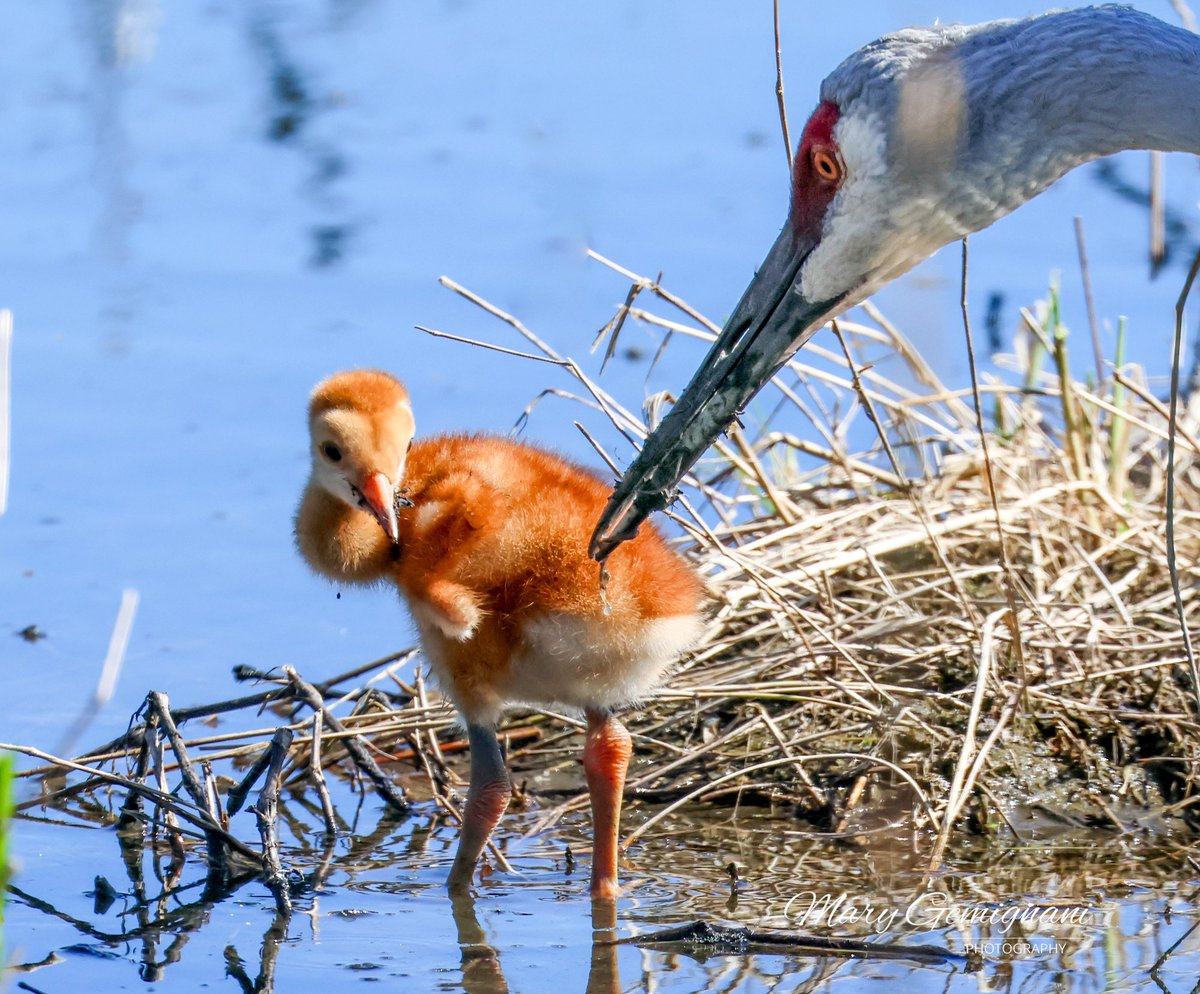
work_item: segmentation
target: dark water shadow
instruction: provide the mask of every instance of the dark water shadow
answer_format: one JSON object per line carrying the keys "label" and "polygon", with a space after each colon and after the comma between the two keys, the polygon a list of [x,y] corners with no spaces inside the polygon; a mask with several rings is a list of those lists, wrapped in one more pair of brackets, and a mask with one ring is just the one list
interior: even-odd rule
{"label": "dark water shadow", "polygon": [[[164,980],[167,967],[180,962],[190,937],[209,922],[212,909],[222,900],[231,896],[258,875],[253,874],[242,877],[221,897],[205,896],[193,901],[177,903],[180,895],[197,888],[207,889],[205,879],[163,891],[150,900],[138,902],[122,915],[132,914],[135,923],[130,927],[115,931],[103,929],[59,909],[52,903],[11,884],[7,890],[11,899],[68,925],[90,941],[72,944],[56,951],[52,956],[66,952],[89,954],[103,958],[123,947],[139,949],[134,957],[140,979],[148,983]],[[39,964],[13,964],[14,971],[19,973]]]}
{"label": "dark water shadow", "polygon": [[316,125],[322,115],[335,111],[338,101],[320,94],[320,84],[315,72],[306,67],[289,40],[287,9],[274,4],[258,2],[247,6],[246,32],[248,44],[263,77],[265,123],[263,133],[267,140],[283,148],[294,150],[304,161],[308,175],[303,190],[304,198],[321,219],[309,224],[306,235],[309,243],[308,262],[312,268],[328,268],[345,261],[358,226],[345,215],[337,183],[350,171],[350,156],[343,146],[320,134]]}
{"label": "dark water shadow", "polygon": [[[1156,275],[1173,263],[1182,262],[1185,267],[1200,248],[1200,241],[1194,235],[1193,211],[1185,212],[1168,204],[1164,208],[1164,255],[1160,263],[1151,265],[1151,275]],[[1092,176],[1110,193],[1120,199],[1148,210],[1151,202],[1150,185],[1148,180],[1144,183],[1136,182],[1127,176],[1123,160],[1109,157],[1098,161],[1091,168]]]}

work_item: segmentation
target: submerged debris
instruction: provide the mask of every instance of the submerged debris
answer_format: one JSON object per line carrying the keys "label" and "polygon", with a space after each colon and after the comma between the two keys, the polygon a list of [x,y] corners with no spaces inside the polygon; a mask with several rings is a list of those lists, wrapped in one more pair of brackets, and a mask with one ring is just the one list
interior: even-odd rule
{"label": "submerged debris", "polygon": [[791,932],[765,931],[741,927],[731,927],[698,920],[682,926],[641,934],[618,940],[616,944],[630,944],[649,949],[681,952],[703,958],[710,955],[745,955],[764,952],[797,955],[813,954],[880,959],[908,959],[926,962],[967,962],[966,957],[941,946],[836,937],[819,937]]}
{"label": "submerged debris", "polygon": [[35,643],[43,639],[47,638],[47,634],[36,624],[29,624],[15,633],[19,637],[28,642]]}

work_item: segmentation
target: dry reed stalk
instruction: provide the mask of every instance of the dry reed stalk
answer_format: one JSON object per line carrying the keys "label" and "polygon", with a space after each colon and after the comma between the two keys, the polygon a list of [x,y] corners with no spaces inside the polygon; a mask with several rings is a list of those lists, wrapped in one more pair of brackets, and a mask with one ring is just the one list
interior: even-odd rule
{"label": "dry reed stalk", "polygon": [[1004,611],[997,611],[988,615],[983,624],[978,668],[976,673],[974,693],[970,712],[962,741],[962,747],[947,797],[945,815],[928,864],[928,872],[933,873],[940,868],[950,834],[966,800],[969,788],[967,778],[978,750],[975,740],[993,662],[993,650],[996,627],[1003,617]]}
{"label": "dry reed stalk", "polygon": [[[850,370],[855,391],[868,414],[869,418],[877,433],[902,490],[913,504],[933,550],[959,598],[968,617],[975,623],[978,619],[978,613],[967,597],[961,583],[946,556],[945,550],[933,529],[932,521],[904,472],[887,436],[886,428],[880,421],[872,402],[862,385],[859,371],[853,361],[848,346],[836,320],[830,322],[834,333],[838,339]],[[885,582],[881,571],[875,570]],[[793,523],[789,519],[785,524]]]}
{"label": "dry reed stalk", "polygon": [[313,717],[312,740],[310,756],[310,771],[313,784],[318,793],[324,819],[326,836],[332,838],[336,836],[338,829],[336,815],[323,772],[322,757],[323,741],[322,743],[323,715],[319,710]]}
{"label": "dry reed stalk", "polygon": [[773,0],[773,21],[776,80],[775,90],[777,99],[782,135],[787,161],[789,179],[793,169],[793,154],[790,136],[784,89],[781,36],[779,10],[779,0]]}
{"label": "dry reed stalk", "polygon": [[1075,231],[1082,283],[1084,291],[1086,310],[1093,349],[1097,382],[1097,390],[1101,390],[1104,384],[1106,363],[1100,338],[1099,324],[1096,312],[1082,218],[1077,216],[1074,220]]}
{"label": "dry reed stalk", "polygon": [[207,815],[211,827],[205,829],[208,852],[207,856],[212,884],[218,887],[225,887],[233,875],[227,852],[226,837],[228,833],[220,830],[219,814],[209,807],[209,798],[190,761],[186,747],[171,714],[167,696],[161,692],[151,691],[146,699],[147,720],[157,723],[165,733],[179,764],[179,768],[185,788],[198,809]]}
{"label": "dry reed stalk", "polygon": [[235,837],[211,821],[207,811],[190,804],[173,795],[169,789],[152,788],[136,780],[94,767],[89,767],[29,746],[11,743],[0,743],[0,750],[27,755],[62,768],[84,773],[101,781],[129,792],[137,793],[173,817],[178,816],[204,832],[219,834],[223,842],[240,855],[255,863],[259,862],[259,855]]}
{"label": "dry reed stalk", "polygon": [[[969,264],[968,237],[962,238],[961,295],[961,309],[971,383],[973,393],[980,451],[984,470],[984,481],[994,514],[998,543],[997,549],[1005,581],[1004,591],[1009,611],[1007,619],[1011,631],[1022,685],[1028,682],[1027,667],[1020,633],[1018,603],[1018,584],[1012,565],[997,496],[997,480],[993,471],[987,433],[985,429],[971,327],[968,296],[968,280]],[[1070,424],[1067,429],[1070,436]]]}
{"label": "dry reed stalk", "polygon": [[68,755],[75,743],[101,710],[108,704],[114,692],[128,646],[139,600],[138,591],[126,588],[123,592],[98,683],[90,699],[86,702],[79,715],[66,731],[56,750],[57,754]]}
{"label": "dry reed stalk", "polygon": [[1165,155],[1160,151],[1151,151],[1149,155],[1150,171],[1149,194],[1149,214],[1150,224],[1149,253],[1152,273],[1156,273],[1165,261],[1167,253],[1165,237],[1166,220],[1165,193]]}
{"label": "dry reed stalk", "polygon": [[[345,746],[358,769],[374,784],[381,797],[395,810],[402,814],[407,813],[411,806],[401,787],[385,774],[367,752],[360,735],[351,735],[345,739]],[[285,666],[283,671],[290,681],[298,698],[306,703],[316,712],[320,712],[325,723],[335,732],[346,732],[346,728],[326,707],[319,692],[291,667]]]}

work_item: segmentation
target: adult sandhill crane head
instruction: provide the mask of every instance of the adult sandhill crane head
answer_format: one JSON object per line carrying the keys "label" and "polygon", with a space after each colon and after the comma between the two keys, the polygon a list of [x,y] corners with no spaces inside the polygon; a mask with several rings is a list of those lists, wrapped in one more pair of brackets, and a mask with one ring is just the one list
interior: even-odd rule
{"label": "adult sandhill crane head", "polygon": [[771,375],[828,320],[860,301],[949,242],[986,227],[1086,161],[1129,148],[1200,152],[1200,37],[1125,7],[1102,6],[1055,12],[1025,19],[905,30],[874,41],[847,58],[821,85],[820,103],[805,127],[795,158],[790,209],[784,228],[690,383],[620,480],[592,537],[590,553],[600,560],[635,532],[648,513],[667,505],[679,480]]}

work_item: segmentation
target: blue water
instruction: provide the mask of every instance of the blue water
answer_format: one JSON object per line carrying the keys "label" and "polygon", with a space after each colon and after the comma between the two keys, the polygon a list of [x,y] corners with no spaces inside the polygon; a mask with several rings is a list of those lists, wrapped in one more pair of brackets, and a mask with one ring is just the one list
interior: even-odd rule
{"label": "blue water", "polygon": [[[573,385],[555,370],[424,337],[414,323],[520,345],[504,328],[436,285],[444,272],[517,315],[564,351],[579,355],[625,295],[625,281],[584,257],[588,245],[640,273],[664,271],[669,285],[717,321],[729,310],[782,222],[788,190],[774,98],[770,19],[737,4],[521,5],[258,2],[161,5],[150,0],[9,5],[0,90],[4,119],[0,173],[6,235],[0,242],[0,303],[15,312],[11,508],[0,524],[0,631],[37,624],[51,637],[34,645],[4,640],[11,707],[5,736],[37,741],[90,691],[123,587],[139,589],[142,603],[107,733],[151,682],[189,699],[211,695],[232,663],[295,663],[314,673],[382,655],[410,637],[387,594],[342,598],[310,578],[291,549],[290,518],[305,473],[304,396],[316,379],[341,366],[382,365],[408,379],[421,430],[508,429],[542,387]],[[1115,198],[1085,169],[973,241],[974,296],[981,311],[992,289],[1006,294],[1006,331],[1016,326],[1016,308],[1043,294],[1051,270],[1062,270],[1068,320],[1082,330],[1072,216],[1086,221],[1100,313],[1131,315],[1131,357],[1163,373],[1180,267],[1148,280],[1144,210]],[[992,2],[960,7],[915,3],[858,3],[851,12],[784,10],[788,95],[796,130],[825,71],[871,36],[913,21],[1026,13],[1036,5]],[[889,315],[926,349],[950,383],[963,383],[956,250],[950,247],[880,297]],[[581,412],[550,398],[535,412],[526,434],[594,461],[569,422]],[[1194,162],[1180,156],[1168,163],[1170,206],[1186,217],[1200,193]],[[645,363],[610,365],[606,386],[633,407],[644,394]],[[679,386],[700,350],[677,347],[648,386]],[[1116,160],[1129,181],[1144,183],[1145,154]],[[619,456],[625,451],[590,414],[584,419]],[[630,325],[626,342],[653,346],[651,334]],[[47,700],[47,675],[63,690]]]}
{"label": "blue water", "polygon": [[[421,430],[508,429],[543,387],[573,385],[554,369],[424,337],[414,323],[523,347],[506,329],[437,285],[443,272],[517,315],[560,349],[585,358],[587,343],[625,297],[626,282],[584,256],[587,246],[668,285],[718,322],[730,309],[783,221],[788,187],[777,117],[769,3],[399,3],[364,0],[214,0],[186,5],[139,0],[5,4],[0,79],[0,304],[15,313],[9,512],[0,520],[0,653],[8,693],[0,738],[51,748],[93,690],[123,587],[140,591],[140,606],[115,698],[84,736],[90,742],[116,735],[150,686],[185,704],[233,695],[230,666],[294,664],[313,679],[395,651],[412,639],[403,615],[387,592],[336,593],[309,575],[292,550],[291,518],[307,469],[303,405],[310,386],[336,367],[382,365],[408,380]],[[1129,314],[1132,359],[1163,375],[1182,256],[1153,282],[1148,274],[1145,208],[1118,197],[1087,167],[972,242],[972,302],[981,314],[992,291],[1004,293],[1004,331],[1061,269],[1067,322],[1084,330],[1072,217],[1085,218],[1099,310],[1108,323]],[[860,0],[846,5],[783,4],[786,81],[794,135],[812,107],[820,78],[860,43],[908,23],[1025,15],[1040,3]],[[958,311],[958,253],[948,248],[877,298],[954,385],[966,379]],[[594,462],[570,420],[581,417],[619,457],[626,453],[599,417],[551,397],[536,409],[525,434]],[[648,390],[681,385],[701,351],[677,346],[646,382],[646,362],[616,361],[603,376],[606,388],[635,408]],[[1200,183],[1193,159],[1168,158],[1168,205],[1193,228]],[[62,880],[44,829],[20,829],[28,879]],[[1144,187],[1148,156],[1130,153],[1113,160],[1122,178]],[[624,341],[653,351],[657,338],[630,324]],[[10,635],[34,623],[49,636],[32,644]],[[1136,4],[1169,19],[1168,3]],[[18,914],[9,936],[32,924]]]}

